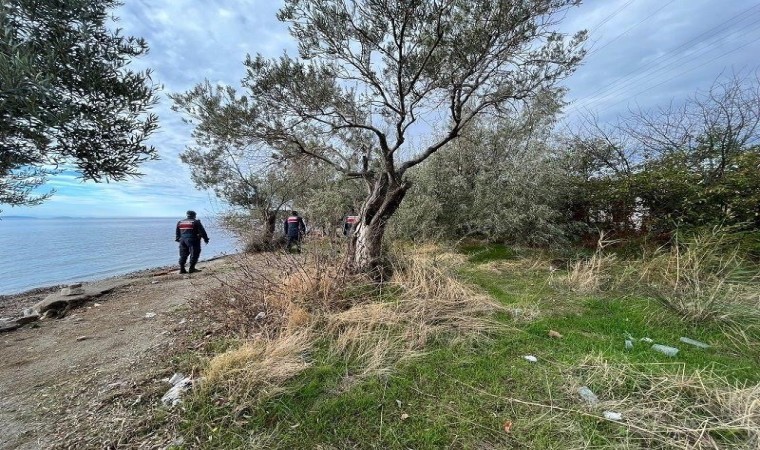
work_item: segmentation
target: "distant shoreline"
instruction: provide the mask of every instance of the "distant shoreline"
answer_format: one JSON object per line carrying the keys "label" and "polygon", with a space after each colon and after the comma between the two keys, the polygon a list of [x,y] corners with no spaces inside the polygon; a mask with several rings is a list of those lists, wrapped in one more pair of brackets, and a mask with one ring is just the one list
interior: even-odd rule
{"label": "distant shoreline", "polygon": [[[29,288],[15,293],[0,293],[0,303],[14,299],[51,293],[71,284],[77,283],[81,283],[85,284],[105,280],[121,278],[140,278],[155,272],[161,272],[179,270],[176,264],[170,265],[154,266],[131,271],[123,274],[90,279],[91,280],[82,280]],[[231,254],[221,255],[205,259],[201,259],[199,263],[207,262],[230,257],[238,254],[236,252]]]}

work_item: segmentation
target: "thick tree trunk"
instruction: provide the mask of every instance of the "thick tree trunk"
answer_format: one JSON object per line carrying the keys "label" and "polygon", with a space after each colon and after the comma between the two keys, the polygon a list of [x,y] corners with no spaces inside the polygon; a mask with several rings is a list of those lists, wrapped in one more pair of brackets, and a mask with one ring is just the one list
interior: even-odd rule
{"label": "thick tree trunk", "polygon": [[363,205],[359,215],[359,220],[349,241],[349,247],[347,265],[351,271],[368,274],[377,279],[382,279],[387,269],[384,265],[382,251],[383,238],[388,221],[397,210],[410,186],[408,182],[398,182],[392,179],[389,175],[385,175],[376,180],[368,197]]}
{"label": "thick tree trunk", "polygon": [[277,210],[271,210],[267,209],[263,211],[264,225],[262,230],[261,239],[261,243],[262,247],[268,248],[272,248],[274,244],[273,244],[272,240],[274,235],[277,222]]}

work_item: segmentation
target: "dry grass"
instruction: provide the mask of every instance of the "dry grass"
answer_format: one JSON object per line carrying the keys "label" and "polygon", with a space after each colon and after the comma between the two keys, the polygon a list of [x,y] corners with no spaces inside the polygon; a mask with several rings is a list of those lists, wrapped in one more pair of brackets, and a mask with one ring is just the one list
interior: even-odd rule
{"label": "dry grass", "polygon": [[[619,423],[636,436],[635,440],[640,445],[647,448],[662,446],[673,448],[745,449],[760,448],[760,384],[750,385],[737,385],[707,369],[687,373],[683,365],[673,364],[671,369],[663,373],[661,365],[650,371],[642,370],[642,366],[626,364],[610,364],[601,357],[588,357],[575,371],[579,383],[591,386],[601,401],[593,410],[598,414],[606,410],[621,413],[623,418]],[[577,392],[577,386],[573,386],[572,392]]]}
{"label": "dry grass", "polygon": [[[522,414],[519,426],[525,430],[550,427],[553,434],[563,436],[563,448],[674,449],[727,449],[746,450],[760,448],[760,384],[744,385],[733,383],[708,369],[687,373],[684,365],[675,363],[643,365],[639,364],[610,363],[600,356],[589,356],[577,366],[557,365],[568,381],[564,394],[548,392],[546,402],[533,401],[491,393],[461,380],[454,381],[472,391],[473,395],[507,402],[511,408],[526,407],[539,410],[541,414]],[[592,446],[591,441],[580,421],[581,417],[608,424],[604,427],[621,426],[620,434],[610,430],[595,435],[596,443]],[[590,405],[581,400],[578,390],[580,386],[589,386],[599,399],[598,404]],[[604,412],[621,413],[620,421],[605,417]],[[599,438],[605,443],[599,447]]]}
{"label": "dry grass", "polygon": [[312,255],[307,256],[269,255],[241,259],[235,276],[222,281],[221,286],[199,305],[213,319],[224,324],[225,329],[250,340],[238,347],[212,359],[206,372],[206,384],[227,397],[256,399],[277,392],[277,386],[308,367],[302,356],[317,341],[328,341],[331,355],[346,361],[352,369],[347,378],[358,380],[370,375],[389,372],[396,364],[421,354],[429,343],[440,338],[475,338],[486,335],[499,325],[489,317],[496,311],[504,311],[504,307],[489,297],[478,293],[455,278],[452,271],[467,260],[460,255],[443,252],[437,247],[429,246],[395,252],[396,265],[392,281],[377,285],[362,277],[346,275],[341,269],[340,259],[336,256]]}
{"label": "dry grass", "polygon": [[668,252],[660,252],[652,257],[636,264],[637,281],[651,295],[659,299],[690,321],[718,321],[728,323],[760,323],[760,290],[757,273],[747,272],[747,263],[741,259],[736,251],[724,251],[723,236],[717,231],[700,235],[685,243],[678,243]]}
{"label": "dry grass", "polygon": [[335,354],[347,359],[359,362],[364,369],[355,375],[360,378],[368,375],[388,372],[396,363],[418,356],[432,340],[443,337],[452,338],[476,338],[494,331],[499,325],[490,318],[494,312],[506,310],[503,306],[489,297],[478,293],[455,278],[451,272],[466,260],[458,254],[441,253],[438,247],[426,246],[404,251],[395,251],[396,266],[392,280],[384,288],[394,293],[391,299],[357,304],[350,309],[327,316],[326,330],[334,339],[331,349]]}
{"label": "dry grass", "polygon": [[593,255],[589,258],[577,261],[569,267],[569,271],[567,277],[563,279],[564,284],[572,290],[581,293],[594,293],[608,288],[614,276],[613,271],[617,263],[617,258],[613,255],[609,254],[605,254],[604,249],[616,241],[606,240],[604,232],[600,232],[596,250]]}
{"label": "dry grass", "polygon": [[215,393],[224,395],[227,400],[243,400],[242,404],[249,399],[264,399],[282,391],[283,383],[300,373],[310,365],[307,359],[311,344],[310,329],[305,329],[298,332],[283,334],[274,339],[259,339],[246,342],[237,348],[223,353],[213,358],[205,372],[203,386],[213,388]]}

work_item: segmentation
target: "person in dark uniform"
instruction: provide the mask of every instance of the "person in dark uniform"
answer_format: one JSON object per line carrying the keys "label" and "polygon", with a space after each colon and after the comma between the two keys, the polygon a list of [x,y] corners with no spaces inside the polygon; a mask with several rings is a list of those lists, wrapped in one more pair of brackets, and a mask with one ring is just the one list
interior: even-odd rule
{"label": "person in dark uniform", "polygon": [[284,231],[287,237],[286,251],[290,252],[291,247],[295,244],[298,252],[300,253],[301,249],[301,240],[304,233],[305,235],[306,229],[305,224],[302,218],[298,215],[297,211],[291,211],[291,215],[284,220]]}
{"label": "person in dark uniform", "polygon": [[[208,244],[209,238],[200,220],[196,219],[196,212],[191,210],[186,212],[186,218],[177,222],[175,242],[179,242],[179,261],[180,269],[179,273],[192,273],[200,271],[195,267],[201,252],[201,238]],[[189,255],[190,261],[189,272],[184,268]]]}
{"label": "person in dark uniform", "polygon": [[350,236],[354,231],[359,220],[359,216],[356,214],[354,209],[351,209],[350,213],[345,216],[343,220],[343,236]]}

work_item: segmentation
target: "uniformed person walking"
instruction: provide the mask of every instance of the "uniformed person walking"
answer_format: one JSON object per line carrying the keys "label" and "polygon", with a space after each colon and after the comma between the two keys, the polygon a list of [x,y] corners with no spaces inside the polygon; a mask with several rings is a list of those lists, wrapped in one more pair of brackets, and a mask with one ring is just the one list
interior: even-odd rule
{"label": "uniformed person walking", "polygon": [[[176,237],[175,241],[179,243],[179,261],[180,269],[179,273],[189,273],[200,272],[195,266],[199,258],[201,251],[201,238],[208,244],[209,238],[200,220],[196,219],[196,212],[191,210],[186,212],[186,218],[182,220],[178,221],[176,228]],[[184,268],[189,255],[190,261],[189,271]]]}
{"label": "uniformed person walking", "polygon": [[289,253],[291,248],[294,244],[296,246],[297,252],[301,253],[301,240],[306,231],[306,227],[303,219],[299,216],[297,211],[293,210],[288,218],[286,218],[284,222],[284,231],[287,237],[286,249]]}

